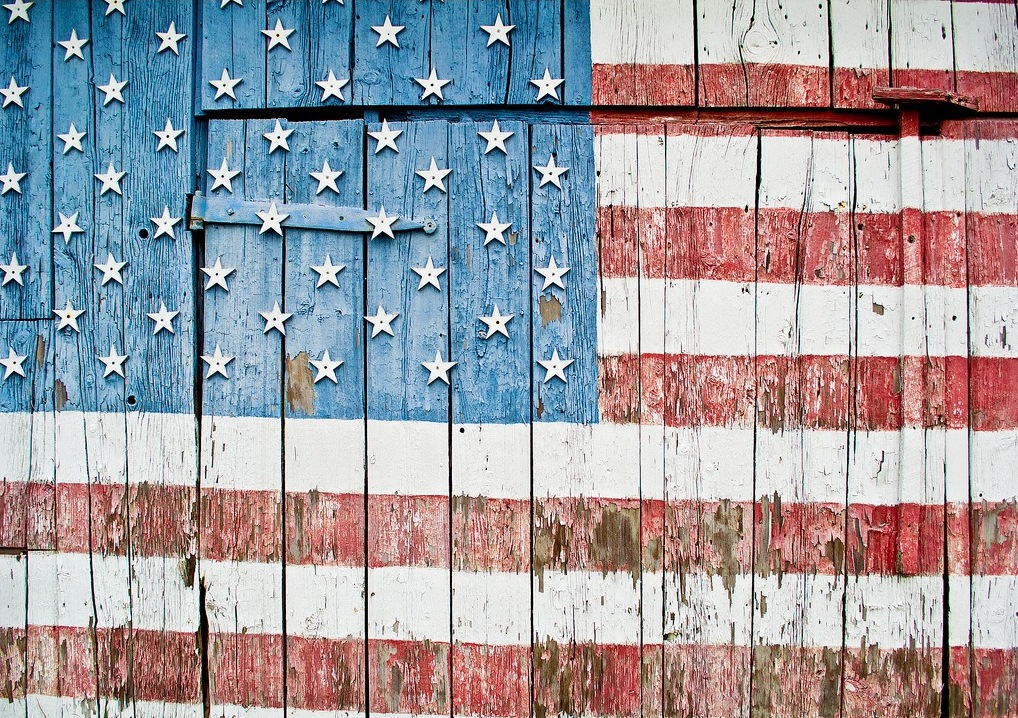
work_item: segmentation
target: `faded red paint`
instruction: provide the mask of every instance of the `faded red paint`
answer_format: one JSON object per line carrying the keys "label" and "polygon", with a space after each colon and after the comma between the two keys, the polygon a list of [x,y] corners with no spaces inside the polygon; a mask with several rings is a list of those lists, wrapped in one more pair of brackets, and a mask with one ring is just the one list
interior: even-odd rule
{"label": "faded red paint", "polygon": [[592,71],[592,97],[594,105],[696,105],[695,67],[687,65],[632,63],[594,64]]}
{"label": "faded red paint", "polygon": [[830,80],[829,69],[825,66],[747,63],[741,64],[699,64],[699,104],[710,107],[830,107]]}

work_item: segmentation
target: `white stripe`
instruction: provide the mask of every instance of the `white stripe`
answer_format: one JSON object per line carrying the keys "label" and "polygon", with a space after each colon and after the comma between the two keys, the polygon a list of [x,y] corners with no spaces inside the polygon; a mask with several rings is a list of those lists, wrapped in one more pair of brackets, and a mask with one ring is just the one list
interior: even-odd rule
{"label": "white stripe", "polygon": [[1016,25],[1016,12],[1014,4],[970,2],[953,3],[954,53],[955,70],[964,71],[995,72],[1013,73],[1018,71],[1018,29]]}
{"label": "white stripe", "polygon": [[664,451],[665,499],[669,501],[693,500],[712,501],[724,499],[746,502],[753,501],[754,451],[754,432],[752,428],[704,427],[665,427],[663,437],[666,443]]}
{"label": "white stripe", "polygon": [[[16,701],[14,705],[21,704],[21,713],[5,713],[4,709],[13,705],[5,701],[0,701],[0,716],[24,716],[26,702],[29,717],[60,718],[94,718],[98,715],[108,718],[200,718],[204,715],[203,705],[198,704],[132,700],[125,705],[113,698],[87,699],[83,697],[55,696],[36,694],[29,694],[26,700]],[[282,715],[282,708],[277,714]]]}
{"label": "white stripe", "polygon": [[63,411],[56,412],[55,423],[56,447],[56,478],[58,483],[84,484],[88,483],[107,484],[123,483],[127,472],[126,419],[124,413]]}
{"label": "white stripe", "polygon": [[54,412],[0,412],[0,481],[21,482],[30,481],[49,483],[54,482],[55,460]]}
{"label": "white stripe", "polygon": [[954,55],[951,12],[953,3],[946,3],[941,0],[898,0],[891,3],[891,35],[892,65],[896,70],[919,69],[953,69]]}
{"label": "white stripe", "polygon": [[545,571],[533,576],[533,605],[534,635],[538,641],[550,639],[561,643],[580,642],[593,642],[605,644],[638,644],[640,640],[641,617],[640,610],[641,593],[639,579],[630,573],[571,572]]}
{"label": "white stripe", "polygon": [[533,427],[533,491],[535,497],[555,496],[619,498],[640,498],[640,425],[617,425],[602,423],[584,425],[552,422],[534,422]]}
{"label": "white stripe", "polygon": [[888,63],[888,35],[887,0],[830,0],[832,39],[832,53],[836,67],[866,70],[886,68]]}
{"label": "white stripe", "polygon": [[652,63],[690,65],[694,61],[693,14],[692,0],[677,0],[671,3],[663,3],[658,0],[592,0],[590,5],[591,55],[593,64]]}
{"label": "white stripe", "polygon": [[457,496],[481,496],[489,498],[529,498],[531,453],[529,424],[492,425],[481,424],[454,424],[452,430],[452,495]]}
{"label": "white stripe", "polygon": [[206,608],[211,632],[224,634],[241,633],[278,634],[282,632],[282,566],[278,563],[236,562],[203,560],[198,564],[201,580],[206,588]]}
{"label": "white stripe", "polygon": [[[921,142],[922,164],[922,204],[916,205],[910,202],[905,205],[930,212],[965,212],[965,145],[964,141],[932,138],[924,138]],[[990,144],[998,144],[995,140]]]}
{"label": "white stripe", "polygon": [[27,556],[23,554],[0,554],[0,628],[19,628],[24,629],[27,621]]}
{"label": "white stripe", "polygon": [[709,2],[698,5],[698,41],[701,46],[699,61],[701,65],[754,63],[771,64],[812,65],[826,68],[829,62],[827,5],[810,0],[785,0],[781,5],[757,10],[757,4],[748,2],[732,3]]}
{"label": "white stripe", "polygon": [[208,489],[236,489],[266,491],[282,491],[282,480],[280,454],[282,423],[278,417],[255,417],[203,416],[201,420],[201,487]]}
{"label": "white stripe", "polygon": [[368,569],[368,639],[427,640],[449,643],[450,639],[450,572],[448,568],[416,567],[383,567]]}
{"label": "white stripe", "polygon": [[[667,166],[665,172],[665,191],[650,191],[648,196],[667,197],[667,207],[693,206],[710,207],[747,207],[752,210],[756,196],[757,136],[753,134],[734,136],[715,136],[703,137],[687,134],[668,134],[665,143]],[[651,149],[655,146],[647,140],[646,146]],[[647,181],[655,181],[653,176]]]}
{"label": "white stripe", "polygon": [[[941,648],[943,641],[943,578],[939,576],[909,576],[867,575],[859,578],[850,577],[847,583],[845,645],[851,648],[861,648],[865,646],[878,646],[883,649],[894,648]],[[840,645],[839,641],[823,645]]]}
{"label": "white stripe", "polygon": [[365,570],[361,567],[349,567],[298,565],[288,565],[286,569],[287,583],[287,631],[289,635],[312,637],[335,638],[361,637],[364,633],[364,596]]}
{"label": "white stripe", "polygon": [[[970,482],[972,502],[984,501],[989,502],[1015,501],[1018,496],[1018,430],[1013,430],[971,432],[969,449],[971,466]],[[968,500],[968,495],[953,500]]]}
{"label": "white stripe", "polygon": [[363,420],[319,419],[315,418],[293,418],[287,417],[285,427],[286,491],[291,492],[302,492],[318,491],[337,494],[363,494],[365,490],[365,426]]}
{"label": "white stripe", "polygon": [[457,642],[492,645],[520,645],[529,643],[531,636],[530,573],[453,571],[452,575],[453,589],[452,601],[453,629],[453,640]]}
{"label": "white stripe", "polygon": [[178,486],[197,486],[197,427],[195,418],[192,414],[171,413],[132,412],[126,415],[129,481],[135,485],[143,483]]}
{"label": "white stripe", "polygon": [[[372,494],[396,494],[447,495],[449,478],[449,424],[434,422],[369,420],[367,424],[368,470],[368,492]],[[413,492],[408,491],[408,487],[413,487]]]}
{"label": "white stripe", "polygon": [[1018,587],[1018,576],[977,576],[971,576],[971,583],[964,577],[952,576],[950,585],[951,595],[963,597],[967,589],[971,591],[972,631],[972,642],[976,648],[1011,649],[1018,647]]}
{"label": "white stripe", "polygon": [[1008,358],[1018,358],[1018,287],[970,287],[970,348],[972,356]]}
{"label": "white stripe", "polygon": [[281,707],[272,707],[244,706],[232,704],[224,704],[212,703],[210,707],[210,718],[284,718],[289,711]]}
{"label": "white stripe", "polygon": [[1013,139],[995,140],[983,140],[973,131],[975,138],[965,141],[965,167],[967,208],[970,212],[1003,213],[1012,215],[1018,212],[1018,174],[1014,169],[1018,164],[1018,142]]}

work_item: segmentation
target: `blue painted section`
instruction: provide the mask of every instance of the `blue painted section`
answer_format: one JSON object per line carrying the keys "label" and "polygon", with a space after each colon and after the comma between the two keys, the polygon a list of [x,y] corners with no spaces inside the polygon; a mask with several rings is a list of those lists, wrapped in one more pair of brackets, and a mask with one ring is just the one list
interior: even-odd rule
{"label": "blue painted section", "polygon": [[403,133],[396,141],[401,150],[397,155],[390,148],[373,155],[374,140],[370,140],[367,169],[368,188],[367,207],[376,211],[383,204],[387,214],[435,217],[439,229],[431,235],[417,230],[394,239],[382,236],[368,240],[366,313],[374,315],[380,303],[387,313],[398,312],[399,316],[392,322],[393,338],[383,333],[372,339],[370,323],[364,322],[362,327],[367,345],[367,410],[369,419],[434,421],[445,422],[449,417],[449,388],[439,380],[427,386],[428,373],[420,364],[424,361],[433,361],[437,349],[449,360],[449,292],[418,291],[418,275],[410,268],[422,265],[430,254],[436,266],[448,267],[449,216],[447,195],[434,188],[422,195],[424,182],[414,171],[428,168],[433,156],[439,168],[449,167],[448,124],[443,122],[424,122],[411,124],[389,124],[392,129],[402,129]]}
{"label": "blue painted section", "polygon": [[[53,409],[53,347],[52,336],[53,324],[49,320],[37,321],[4,321],[0,322],[0,358],[7,359],[9,349],[13,349],[17,355],[26,357],[22,365],[26,376],[13,375],[5,380],[3,376],[6,370],[0,365],[0,413],[49,411]],[[24,477],[0,477],[0,481],[6,478],[18,478],[24,481]]]}
{"label": "blue painted section", "polygon": [[[557,165],[570,169],[560,180],[562,190],[549,183],[539,188],[540,174],[531,168],[531,218],[532,262],[534,267],[546,267],[552,255],[558,265],[571,267],[564,279],[565,291],[554,286],[542,291],[543,277],[535,273],[532,309],[534,340],[533,408],[535,420],[592,423],[598,420],[596,335],[597,285],[595,218],[596,200],[593,128],[573,125],[557,126],[544,125],[532,127],[530,164],[544,166],[553,154]],[[557,378],[544,383],[546,372],[536,361],[549,359],[556,348],[560,358],[575,360],[565,371],[566,383]],[[542,317],[541,304],[547,305]]]}
{"label": "blue painted section", "polygon": [[[242,7],[232,2],[222,8],[220,0],[203,0],[201,8],[202,47],[201,80],[199,84],[201,110],[222,109],[257,108],[266,107],[266,53],[267,41],[261,30],[266,29],[266,0],[246,0]],[[228,70],[230,77],[244,80],[234,88],[235,100],[226,95],[215,101],[216,90],[208,81],[212,79],[220,80],[224,68]]]}
{"label": "blue painted section", "polygon": [[[428,77],[431,69],[431,8],[428,2],[407,2],[403,0],[357,0],[354,27],[354,84],[353,100],[360,105],[421,105],[422,87],[414,79]],[[371,27],[382,25],[387,14],[392,24],[406,27],[396,35],[400,47],[396,48],[387,42],[376,48],[379,35]],[[435,104],[435,98],[430,96],[424,104]]]}
{"label": "blue painted section", "polygon": [[489,107],[458,107],[454,106],[435,108],[422,107],[416,108],[395,108],[388,111],[385,116],[390,120],[408,121],[441,120],[452,122],[485,122],[489,124],[495,119],[502,121],[516,121],[531,124],[587,124],[590,120],[589,110],[549,105],[544,107],[535,106],[531,108],[493,106]]}
{"label": "blue painted section", "polygon": [[[453,422],[458,423],[526,423],[530,421],[531,326],[530,322],[531,278],[528,203],[528,125],[512,121],[499,123],[502,130],[515,132],[506,142],[508,155],[496,149],[484,155],[487,142],[476,133],[491,130],[491,124],[451,124],[451,154],[455,159],[455,170],[450,176],[450,264],[447,277],[452,305],[452,336],[453,360],[460,362],[450,375],[453,381]],[[476,223],[490,221],[493,210],[502,222],[512,222],[505,246],[494,240],[484,247],[485,233]],[[499,334],[484,340],[487,328],[477,317],[491,315],[495,303],[502,314],[515,314],[507,325],[509,339]]]}
{"label": "blue painted section", "polygon": [[[327,78],[330,68],[338,79],[350,79],[354,6],[352,2],[341,5],[336,2],[321,3],[304,0],[284,0],[271,3],[268,8],[266,28],[273,28],[277,17],[286,29],[295,29],[288,38],[292,52],[279,45],[267,53],[267,107],[297,107],[344,104],[349,103],[351,85],[343,88],[344,103],[333,97],[322,103],[322,91],[314,82]],[[265,50],[268,43],[261,34]]]}
{"label": "blue painted section", "polygon": [[[289,397],[286,407],[287,416],[307,416],[350,419],[364,418],[364,271],[365,234],[290,229],[286,231],[285,310],[294,314],[288,325],[285,342],[288,372],[287,383],[295,397],[305,397],[307,392],[299,386],[303,378],[294,376],[294,370],[310,369],[313,378],[318,371],[306,363],[306,359],[319,360],[327,349],[331,359],[345,362],[335,372],[337,384],[326,378],[312,385],[313,411],[307,411],[306,401]],[[293,123],[294,132],[289,139],[291,150],[286,166],[288,200],[301,203],[316,203],[333,207],[362,207],[364,203],[363,181],[364,159],[361,151],[365,125],[359,121]],[[337,180],[338,194],[328,189],[317,195],[318,182],[308,173],[320,171],[326,159],[332,169],[344,171]],[[327,253],[334,265],[346,265],[338,275],[339,287],[329,283],[316,287],[320,275],[310,267],[323,265]]]}
{"label": "blue painted section", "polygon": [[589,0],[564,0],[563,37],[564,63],[564,105],[592,105],[592,65],[590,40],[591,36]]}

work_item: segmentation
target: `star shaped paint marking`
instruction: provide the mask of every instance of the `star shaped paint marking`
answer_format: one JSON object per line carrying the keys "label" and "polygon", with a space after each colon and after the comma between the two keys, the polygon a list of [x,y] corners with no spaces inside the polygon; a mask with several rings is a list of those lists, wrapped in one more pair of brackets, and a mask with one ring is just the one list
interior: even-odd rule
{"label": "star shaped paint marking", "polygon": [[74,233],[83,233],[84,231],[76,222],[79,213],[77,211],[69,217],[58,211],[59,223],[52,231],[53,234],[62,234],[65,240],[65,244],[69,244],[71,238]]}
{"label": "star shaped paint marking", "polygon": [[26,375],[23,367],[23,363],[28,355],[18,355],[13,348],[8,348],[8,357],[5,359],[0,359],[0,365],[4,366],[5,370],[3,378],[5,381],[14,374],[16,374],[24,378]]}
{"label": "star shaped paint marking", "polygon": [[327,159],[324,159],[322,170],[315,172],[309,172],[310,176],[318,181],[318,186],[316,191],[316,195],[322,193],[325,189],[329,189],[338,194],[339,190],[335,181],[343,174],[343,170],[332,170],[332,169]]}
{"label": "star shaped paint marking", "polygon": [[278,300],[276,301],[271,311],[258,312],[266,322],[263,334],[267,334],[269,331],[274,329],[285,336],[285,322],[292,317],[292,313],[281,312]]}
{"label": "star shaped paint marking", "polygon": [[546,375],[542,383],[546,383],[553,378],[557,377],[565,383],[567,380],[563,371],[575,361],[571,359],[564,360],[560,358],[556,347],[553,351],[552,357],[548,360],[538,360],[538,362],[546,371]]}
{"label": "star shaped paint marking", "polygon": [[186,38],[185,34],[176,32],[175,24],[172,20],[168,28],[165,32],[155,32],[160,39],[161,43],[157,51],[158,54],[168,50],[172,51],[175,55],[179,55],[178,43],[182,40]]}
{"label": "star shaped paint marking", "polygon": [[126,12],[124,6],[125,0],[105,0],[107,7],[105,14],[106,17],[115,11],[126,17]]}
{"label": "star shaped paint marking", "polygon": [[164,206],[164,211],[160,217],[152,217],[151,220],[157,227],[156,231],[152,238],[155,239],[162,235],[168,236],[172,239],[176,239],[173,227],[182,219],[178,217],[171,217],[169,213],[168,206]]}
{"label": "star shaped paint marking", "polygon": [[213,354],[211,355],[202,355],[201,359],[209,366],[205,378],[209,379],[216,374],[221,374],[225,379],[230,379],[226,369],[228,364],[234,360],[235,356],[227,356],[222,354],[220,346],[217,344]]}
{"label": "star shaped paint marking", "polygon": [[562,280],[564,275],[571,269],[567,266],[559,267],[556,263],[554,256],[549,258],[549,263],[547,267],[535,267],[535,271],[544,277],[544,283],[541,289],[542,291],[554,284],[565,290],[565,286]]}
{"label": "star shaped paint marking", "polygon": [[220,187],[225,188],[227,192],[233,193],[232,183],[232,179],[241,174],[240,171],[230,170],[227,159],[224,157],[219,169],[208,169],[207,171],[214,179],[213,185],[210,189],[211,192]]}
{"label": "star shaped paint marking", "polygon": [[64,61],[66,62],[75,56],[83,60],[85,59],[82,50],[84,45],[89,42],[89,38],[80,38],[77,36],[76,29],[72,27],[70,38],[64,41],[59,41],[58,44],[65,49]]}
{"label": "star shaped paint marking", "polygon": [[494,304],[492,315],[486,316],[480,316],[477,318],[487,326],[487,332],[483,338],[487,340],[491,338],[494,334],[499,333],[509,338],[507,327],[508,322],[514,318],[515,314],[501,314],[497,304]]}
{"label": "star shaped paint marking", "polygon": [[261,33],[268,38],[268,44],[267,51],[271,51],[275,46],[283,46],[287,51],[292,51],[288,41],[289,35],[293,33],[295,29],[284,29],[280,19],[277,18],[274,28],[261,30]]}
{"label": "star shaped paint marking", "polygon": [[109,253],[105,263],[101,264],[96,262],[93,266],[104,274],[101,280],[101,286],[105,286],[108,282],[113,281],[123,285],[122,270],[127,264],[125,261],[118,262],[111,253]]}
{"label": "star shaped paint marking", "polygon": [[124,105],[124,99],[122,92],[128,81],[118,81],[112,72],[107,85],[97,85],[98,89],[105,94],[103,105],[104,107],[113,101],[117,101]]}
{"label": "star shaped paint marking", "polygon": [[477,226],[486,232],[484,246],[493,241],[497,241],[505,245],[506,241],[504,236],[504,232],[509,229],[512,223],[502,223],[500,222],[496,211],[493,211],[490,222],[477,222]]}
{"label": "star shaped paint marking", "polygon": [[446,268],[436,268],[433,263],[433,258],[429,256],[425,267],[412,267],[412,270],[420,276],[418,291],[429,285],[433,286],[441,292],[441,287],[438,280],[439,276],[445,272]]}
{"label": "star shaped paint marking", "polygon": [[258,218],[262,220],[262,224],[259,231],[259,235],[271,230],[281,236],[283,235],[281,224],[291,215],[279,213],[274,200],[270,205],[268,212],[263,211],[255,213]]}
{"label": "star shaped paint marking", "polygon": [[19,285],[24,286],[22,274],[28,267],[19,263],[16,252],[12,252],[11,258],[8,264],[0,264],[0,268],[4,273],[3,279],[0,282],[0,286],[4,286],[13,281]]}
{"label": "star shaped paint marking", "polygon": [[383,234],[395,239],[393,224],[399,219],[399,215],[387,216],[383,206],[381,206],[378,215],[374,217],[365,217],[366,221],[373,226],[371,240]]}
{"label": "star shaped paint marking", "polygon": [[547,96],[556,100],[560,99],[557,88],[564,82],[564,79],[553,79],[550,75],[549,69],[546,68],[543,78],[534,79],[530,80],[530,84],[534,85],[539,89],[535,100],[539,101]]}
{"label": "star shaped paint marking", "polygon": [[162,301],[158,312],[147,313],[147,315],[155,324],[153,331],[153,335],[158,335],[160,331],[167,330],[171,334],[175,334],[172,324],[172,320],[179,314],[179,311],[168,311],[165,305]]}
{"label": "star shaped paint marking", "polygon": [[436,380],[441,380],[448,385],[450,384],[448,373],[458,362],[447,362],[442,359],[441,351],[437,349],[434,362],[422,362],[422,366],[430,372],[429,378],[427,384],[429,385]]}
{"label": "star shaped paint marking", "polygon": [[550,155],[547,165],[543,166],[534,165],[534,169],[541,173],[541,177],[539,187],[543,187],[546,184],[550,183],[554,184],[557,188],[562,189],[560,178],[570,169],[567,167],[561,167],[556,165],[554,155]]}
{"label": "star shaped paint marking", "polygon": [[421,194],[426,193],[429,189],[433,187],[437,188],[444,193],[448,193],[443,179],[451,173],[451,169],[438,169],[435,158],[432,157],[429,169],[425,170],[417,170],[416,174],[425,180],[425,184]]}
{"label": "star shaped paint marking", "polygon": [[345,265],[340,264],[336,265],[332,265],[331,255],[327,254],[324,263],[321,265],[311,267],[319,276],[316,284],[316,288],[322,287],[324,284],[329,283],[339,287],[338,273],[345,269]]}
{"label": "star shaped paint marking", "polygon": [[397,25],[392,24],[389,15],[386,15],[383,25],[377,26],[371,26],[372,30],[380,35],[376,44],[376,48],[381,46],[384,43],[389,43],[397,48],[401,47],[400,46],[397,38],[397,34],[405,29],[405,26]]}
{"label": "star shaped paint marking", "polygon": [[315,84],[322,89],[322,94],[321,101],[323,102],[332,97],[334,97],[341,101],[345,100],[341,89],[348,84],[349,80],[345,78],[340,80],[336,78],[334,73],[330,68],[328,76],[325,80],[316,81]]}
{"label": "star shaped paint marking", "polygon": [[497,119],[493,121],[492,129],[488,132],[479,131],[478,134],[488,142],[484,153],[486,154],[497,148],[507,155],[507,150],[504,141],[515,134],[511,131],[502,131],[500,127]]}
{"label": "star shaped paint marking", "polygon": [[64,142],[64,146],[62,154],[67,154],[72,148],[82,152],[84,151],[80,141],[86,136],[86,132],[78,132],[75,126],[72,122],[67,133],[56,135],[60,140]]}
{"label": "star shaped paint marking", "polygon": [[126,171],[116,171],[112,159],[106,173],[95,173],[95,178],[101,182],[100,196],[109,191],[113,191],[118,195],[122,196],[122,190],[120,184],[120,180],[126,175]]}
{"label": "star shaped paint marking", "polygon": [[315,367],[317,371],[316,375],[313,381],[315,384],[319,381],[326,378],[330,379],[334,383],[339,383],[335,375],[335,370],[345,363],[341,360],[332,360],[327,349],[320,360],[309,360],[309,364]]}
{"label": "star shaped paint marking", "polygon": [[9,26],[16,20],[20,19],[26,22],[31,23],[27,13],[29,9],[36,3],[30,1],[22,0],[15,0],[12,3],[4,4],[4,8],[8,10],[10,14],[8,22]]}
{"label": "star shaped paint marking", "polygon": [[2,189],[0,189],[0,195],[3,195],[12,190],[18,194],[22,194],[20,186],[20,180],[27,176],[27,173],[19,173],[14,171],[13,164],[9,163],[6,173],[0,176],[0,182],[2,182]]}
{"label": "star shaped paint marking", "polygon": [[218,101],[224,95],[236,100],[236,96],[234,92],[235,87],[242,82],[242,78],[231,78],[225,67],[219,80],[209,80],[209,84],[216,90],[214,100]]}
{"label": "star shaped paint marking", "polygon": [[391,327],[391,323],[398,315],[398,313],[387,314],[380,303],[376,315],[366,315],[364,319],[372,325],[372,329],[371,338],[376,337],[379,333],[384,332],[394,337],[394,333]]}
{"label": "star shaped paint marking", "polygon": [[225,8],[228,4],[233,3],[239,6],[243,7],[243,0],[221,0],[220,9]]}
{"label": "star shaped paint marking", "polygon": [[384,148],[389,147],[398,153],[399,149],[395,143],[395,139],[404,132],[400,129],[396,130],[391,130],[386,120],[383,119],[381,129],[377,131],[368,131],[368,135],[376,140],[376,146],[374,152],[376,154]]}
{"label": "star shaped paint marking", "polygon": [[76,320],[84,313],[84,310],[76,310],[68,298],[63,309],[54,309],[53,312],[59,319],[57,330],[69,328],[76,332],[80,333],[80,329]]}
{"label": "star shaped paint marking", "polygon": [[156,151],[158,152],[167,147],[174,152],[178,152],[178,148],[176,138],[185,133],[184,129],[175,130],[172,124],[170,118],[167,118],[165,126],[162,131],[156,130],[152,132],[159,140]]}
{"label": "star shaped paint marking", "polygon": [[235,271],[235,268],[223,268],[221,261],[221,257],[217,257],[215,264],[211,267],[204,267],[200,270],[207,275],[208,279],[204,288],[205,292],[216,286],[222,287],[225,291],[229,292],[229,287],[226,280],[229,275]]}
{"label": "star shaped paint marking", "polygon": [[423,100],[430,96],[434,96],[439,100],[444,100],[444,96],[442,92],[443,87],[451,82],[450,80],[442,80],[437,77],[436,69],[432,67],[430,75],[426,78],[418,78],[414,80],[423,87],[423,91],[419,100]]}
{"label": "star shaped paint marking", "polygon": [[482,25],[481,29],[489,35],[486,47],[489,47],[496,42],[501,42],[509,48],[510,42],[508,35],[515,27],[515,25],[505,25],[500,14],[497,14],[495,24],[486,26]]}
{"label": "star shaped paint marking", "polygon": [[278,119],[275,122],[275,126],[272,131],[263,133],[263,137],[270,142],[269,152],[270,156],[276,149],[282,148],[285,151],[289,151],[287,139],[294,129],[283,129]]}
{"label": "star shaped paint marking", "polygon": [[103,379],[107,378],[112,373],[118,374],[121,378],[126,378],[123,365],[128,357],[126,354],[122,355],[118,354],[114,345],[111,341],[109,352],[106,356],[97,355],[97,357],[104,365]]}
{"label": "star shaped paint marking", "polygon": [[11,103],[15,104],[19,107],[24,107],[21,96],[30,88],[27,86],[18,86],[12,74],[8,88],[0,88],[0,94],[3,98],[2,108],[7,108]]}

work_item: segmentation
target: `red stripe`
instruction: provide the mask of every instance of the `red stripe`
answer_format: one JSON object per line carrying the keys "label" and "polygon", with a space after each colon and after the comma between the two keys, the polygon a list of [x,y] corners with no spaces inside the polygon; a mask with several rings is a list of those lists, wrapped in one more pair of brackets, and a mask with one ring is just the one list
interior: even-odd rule
{"label": "red stripe", "polygon": [[641,708],[641,647],[637,645],[601,645],[570,643],[564,644],[553,641],[538,641],[534,647],[534,711],[536,715],[638,715]]}
{"label": "red stripe", "polygon": [[371,640],[368,644],[369,708],[372,713],[417,713],[438,714],[449,713],[450,681],[450,644],[429,641],[411,642]]}
{"label": "red stripe", "polygon": [[695,68],[689,65],[631,63],[594,64],[592,72],[592,96],[594,105],[639,105],[678,106],[695,104]]}
{"label": "red stripe", "polygon": [[24,549],[55,549],[55,487],[54,483],[28,482],[19,482],[6,479],[0,482],[0,546]]}
{"label": "red stripe", "polygon": [[904,87],[950,91],[954,92],[954,68],[944,69],[924,69],[902,68],[894,67],[892,77],[892,85],[896,87]]}
{"label": "red stripe", "polygon": [[293,708],[328,711],[347,710],[363,712],[365,708],[365,645],[362,639],[338,640],[289,636],[287,640],[288,682],[289,706]]}
{"label": "red stripe", "polygon": [[834,106],[841,108],[883,108],[887,106],[873,100],[872,95],[874,88],[889,85],[889,73],[887,69],[871,69],[834,67]]}
{"label": "red stripe", "polygon": [[278,708],[283,706],[283,665],[282,660],[283,636],[276,634],[256,634],[240,633],[234,634],[214,633],[209,638],[208,655],[210,699],[213,704],[230,704]]}
{"label": "red stripe", "polygon": [[707,106],[742,107],[826,107],[830,105],[829,79],[829,68],[820,66],[747,63],[743,64],[707,64],[701,63],[699,67],[700,93],[700,104]]}
{"label": "red stripe", "polygon": [[453,715],[501,716],[508,718],[527,718],[530,714],[531,676],[531,645],[489,646],[461,643],[455,643],[452,647],[453,694]]}
{"label": "red stripe", "polygon": [[528,500],[459,496],[453,498],[452,522],[453,532],[452,554],[454,571],[468,571],[529,572],[531,563],[530,541],[531,525],[530,505]]}
{"label": "red stripe", "polygon": [[945,139],[960,140],[970,139],[983,140],[1006,140],[1018,138],[1018,120],[1008,119],[981,119],[977,120],[947,120],[941,124],[939,136]]}
{"label": "red stripe", "polygon": [[368,499],[368,564],[372,567],[395,566],[449,566],[450,505],[448,496],[426,496],[370,495]]}

